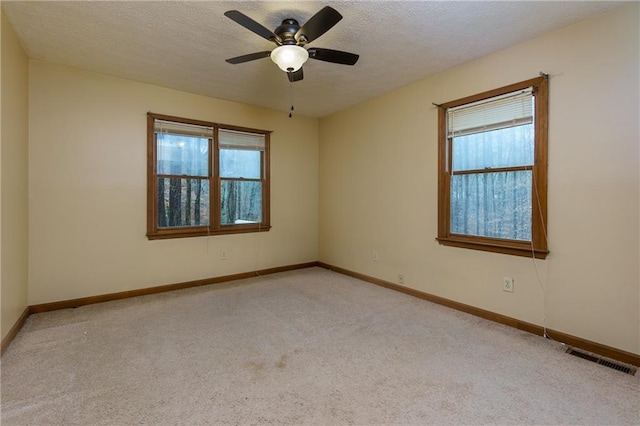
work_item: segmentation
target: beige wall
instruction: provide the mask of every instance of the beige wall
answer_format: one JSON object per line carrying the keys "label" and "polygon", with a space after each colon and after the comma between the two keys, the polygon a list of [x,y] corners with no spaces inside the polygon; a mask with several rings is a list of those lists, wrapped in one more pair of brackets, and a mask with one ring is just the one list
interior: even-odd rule
{"label": "beige wall", "polygon": [[[639,66],[638,3],[633,3],[595,18],[458,67],[320,120],[320,261],[396,283],[399,272],[405,275],[406,286],[540,325],[545,314],[547,327],[634,353],[640,353],[639,324],[639,193]],[[549,257],[543,261],[441,246],[435,240],[437,231],[437,112],[432,102],[441,103],[538,76],[540,70],[550,74],[549,185]],[[501,291],[502,276],[515,278],[515,294]],[[373,250],[379,252],[379,262],[372,261]],[[538,283],[536,267],[542,282]]]}
{"label": "beige wall", "polygon": [[[299,116],[289,119],[288,114],[105,76],[57,65],[30,61],[30,205],[29,214],[30,238],[29,305],[207,278],[317,260],[318,208],[318,120]],[[147,111],[262,129],[273,130],[271,141],[271,232],[149,241],[146,236],[146,116]],[[228,260],[220,260],[220,250],[228,251]]]}
{"label": "beige wall", "polygon": [[1,331],[3,340],[27,307],[28,241],[28,80],[28,59],[3,11],[1,11],[1,87],[0,173],[0,242]]}

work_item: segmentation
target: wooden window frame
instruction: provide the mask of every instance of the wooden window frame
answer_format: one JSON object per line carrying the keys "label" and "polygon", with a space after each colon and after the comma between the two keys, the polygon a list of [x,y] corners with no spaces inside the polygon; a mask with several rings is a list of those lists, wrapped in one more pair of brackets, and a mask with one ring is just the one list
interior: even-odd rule
{"label": "wooden window frame", "polygon": [[[149,112],[147,118],[147,238],[151,240],[244,233],[265,232],[270,230],[270,131],[242,127],[153,113]],[[209,216],[209,226],[203,226],[164,228],[158,228],[157,185],[157,144],[155,130],[155,120],[161,120],[194,125],[212,127],[214,136],[209,142],[209,172],[206,178],[209,182]],[[229,224],[225,225],[221,224],[220,200],[221,180],[219,173],[219,148],[218,133],[220,129],[265,135],[265,147],[261,154],[261,179],[233,179],[247,181],[260,181],[262,185],[262,221],[258,223]],[[179,176],[184,179],[192,176]]]}
{"label": "wooden window frame", "polygon": [[[438,112],[438,234],[437,241],[443,245],[513,255],[545,259],[548,253],[546,230],[547,226],[547,185],[548,151],[548,79],[544,76],[513,84],[439,105]],[[447,133],[447,109],[487,99],[531,87],[535,101],[534,112],[534,165],[530,167],[520,167],[489,170],[493,171],[532,170],[532,230],[531,241],[521,241],[450,233],[450,200],[452,157],[452,142]]]}

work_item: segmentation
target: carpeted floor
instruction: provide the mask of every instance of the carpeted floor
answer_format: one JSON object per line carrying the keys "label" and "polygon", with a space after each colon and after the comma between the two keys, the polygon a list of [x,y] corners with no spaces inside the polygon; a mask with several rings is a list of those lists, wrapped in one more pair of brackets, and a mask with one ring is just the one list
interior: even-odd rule
{"label": "carpeted floor", "polygon": [[319,268],[311,268],[234,282],[34,315],[30,317],[1,360],[2,425],[30,425],[299,424],[563,424],[600,425],[640,423],[640,379],[566,354],[558,343]]}

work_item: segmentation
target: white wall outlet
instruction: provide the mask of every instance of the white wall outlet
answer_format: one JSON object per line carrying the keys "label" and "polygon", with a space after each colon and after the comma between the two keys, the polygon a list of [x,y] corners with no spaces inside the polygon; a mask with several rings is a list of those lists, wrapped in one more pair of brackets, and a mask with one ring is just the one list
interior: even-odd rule
{"label": "white wall outlet", "polygon": [[220,253],[220,260],[227,260],[228,258],[228,254],[226,250],[221,250]]}
{"label": "white wall outlet", "polygon": [[509,277],[503,277],[503,291],[510,292],[514,292],[514,282],[513,278]]}
{"label": "white wall outlet", "polygon": [[378,252],[374,250],[372,253],[372,259],[374,262],[378,262],[379,258],[379,254]]}
{"label": "white wall outlet", "polygon": [[405,281],[405,279],[404,274],[399,273],[398,276],[398,283],[402,285],[404,285]]}

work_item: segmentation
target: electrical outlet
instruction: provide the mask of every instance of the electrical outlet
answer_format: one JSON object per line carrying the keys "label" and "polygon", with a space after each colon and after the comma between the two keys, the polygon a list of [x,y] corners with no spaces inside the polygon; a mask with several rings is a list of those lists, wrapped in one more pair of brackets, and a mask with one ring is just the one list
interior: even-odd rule
{"label": "electrical outlet", "polygon": [[379,253],[377,251],[373,251],[372,254],[372,259],[374,262],[378,262],[379,258]]}
{"label": "electrical outlet", "polygon": [[514,292],[514,282],[513,278],[509,277],[503,277],[503,291],[510,292]]}
{"label": "electrical outlet", "polygon": [[220,253],[220,260],[226,260],[228,259],[228,255],[226,250],[221,250]]}
{"label": "electrical outlet", "polygon": [[404,275],[399,273],[398,276],[398,283],[402,285],[404,285],[405,281],[405,279]]}

